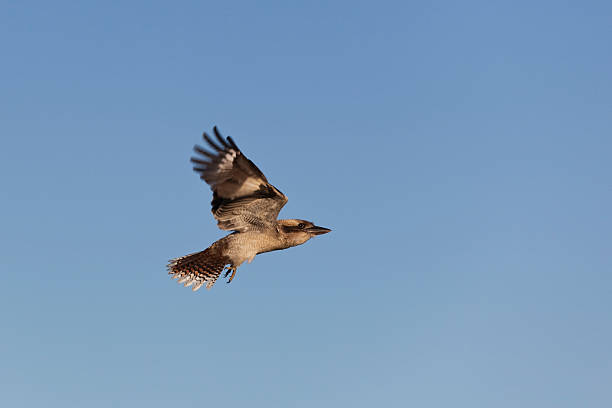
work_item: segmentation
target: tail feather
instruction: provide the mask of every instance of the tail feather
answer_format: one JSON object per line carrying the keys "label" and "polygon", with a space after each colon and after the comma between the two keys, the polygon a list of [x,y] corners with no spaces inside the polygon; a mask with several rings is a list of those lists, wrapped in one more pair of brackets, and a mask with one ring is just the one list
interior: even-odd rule
{"label": "tail feather", "polygon": [[170,260],[167,266],[169,275],[174,279],[178,279],[178,283],[184,283],[185,288],[193,285],[192,290],[195,291],[205,284],[207,289],[210,289],[214,284],[226,265],[231,263],[228,257],[222,255],[210,248],[206,250]]}

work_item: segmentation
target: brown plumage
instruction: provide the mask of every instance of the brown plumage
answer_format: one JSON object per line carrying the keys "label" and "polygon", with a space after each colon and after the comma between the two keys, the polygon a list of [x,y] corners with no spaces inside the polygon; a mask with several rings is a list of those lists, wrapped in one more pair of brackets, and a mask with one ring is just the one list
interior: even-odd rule
{"label": "brown plumage", "polygon": [[193,148],[198,155],[191,159],[194,169],[213,191],[212,212],[220,229],[234,231],[217,241],[206,250],[170,260],[167,272],[186,286],[193,285],[193,291],[198,290],[204,283],[209,290],[226,266],[229,265],[225,277],[232,273],[228,283],[232,280],[238,267],[246,260],[250,263],[257,254],[296,246],[304,243],[314,236],[329,232],[329,229],[316,226],[311,222],[299,219],[277,220],[278,214],[287,201],[287,197],[267,181],[266,177],[249,159],[244,156],[231,137],[223,138],[216,127],[213,128],[216,141],[204,132],[203,138],[214,151],[208,151],[197,145]]}

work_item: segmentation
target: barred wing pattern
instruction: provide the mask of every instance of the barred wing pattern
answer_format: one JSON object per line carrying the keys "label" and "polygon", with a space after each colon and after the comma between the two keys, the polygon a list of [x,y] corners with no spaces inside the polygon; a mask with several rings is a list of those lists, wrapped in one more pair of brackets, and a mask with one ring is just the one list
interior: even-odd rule
{"label": "barred wing pattern", "polygon": [[212,213],[217,220],[219,229],[243,232],[248,230],[265,228],[276,220],[281,209],[287,202],[287,197],[268,182],[265,176],[254,163],[244,156],[231,137],[223,138],[216,127],[213,128],[217,143],[208,134],[204,133],[203,138],[214,151],[208,151],[197,144],[194,148],[196,155],[190,159],[194,165],[194,169],[206,183],[210,185],[213,192]]}

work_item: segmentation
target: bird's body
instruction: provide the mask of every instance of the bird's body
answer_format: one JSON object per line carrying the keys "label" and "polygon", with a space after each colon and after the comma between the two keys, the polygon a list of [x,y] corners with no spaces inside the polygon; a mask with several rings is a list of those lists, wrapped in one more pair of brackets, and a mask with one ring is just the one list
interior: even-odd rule
{"label": "bird's body", "polygon": [[215,143],[205,132],[204,138],[216,153],[209,152],[196,145],[194,150],[202,156],[192,158],[194,169],[213,189],[212,212],[218,223],[220,229],[235,231],[214,243],[206,250],[171,260],[168,265],[169,273],[180,282],[196,290],[205,284],[207,288],[211,288],[225,266],[229,265],[226,277],[231,272],[230,282],[233,278],[237,268],[246,261],[251,262],[257,254],[284,249],[302,244],[314,236],[330,232],[328,228],[318,227],[308,221],[299,219],[277,220],[278,214],[287,201],[287,197],[269,183],[261,171],[249,160],[243,154],[230,137],[223,139],[215,126],[214,133],[219,143]]}

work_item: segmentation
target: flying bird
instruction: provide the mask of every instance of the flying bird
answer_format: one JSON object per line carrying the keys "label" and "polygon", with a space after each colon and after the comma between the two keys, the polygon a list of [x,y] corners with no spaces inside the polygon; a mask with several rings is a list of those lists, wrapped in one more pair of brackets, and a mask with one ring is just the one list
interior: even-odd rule
{"label": "flying bird", "polygon": [[228,283],[232,281],[239,266],[245,261],[251,262],[257,254],[284,249],[303,244],[312,237],[330,232],[328,228],[316,226],[312,222],[300,219],[277,219],[279,212],[289,199],[270,183],[258,167],[243,154],[231,137],[223,138],[215,125],[213,129],[216,141],[204,132],[203,137],[211,150],[206,150],[197,144],[194,148],[195,154],[191,159],[194,170],[213,190],[212,213],[220,229],[233,232],[215,242],[208,248],[203,251],[170,260],[168,266],[168,273],[187,287],[191,286],[195,292],[205,284],[208,290],[212,287],[224,269],[226,269],[225,278],[231,273]]}

